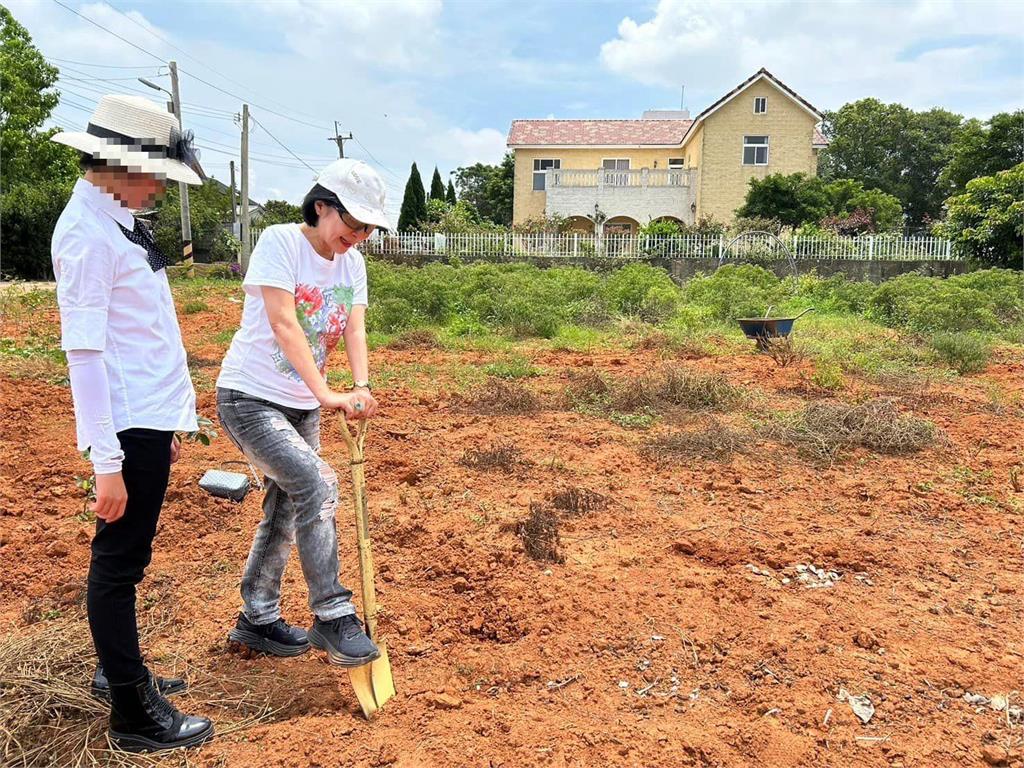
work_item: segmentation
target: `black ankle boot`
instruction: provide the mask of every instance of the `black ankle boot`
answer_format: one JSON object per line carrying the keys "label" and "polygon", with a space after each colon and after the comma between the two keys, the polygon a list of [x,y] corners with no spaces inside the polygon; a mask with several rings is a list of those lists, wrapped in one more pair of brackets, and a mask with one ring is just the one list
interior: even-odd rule
{"label": "black ankle boot", "polygon": [[[90,688],[91,695],[101,701],[110,702],[110,692],[109,683],[101,664],[97,664]],[[184,692],[188,688],[185,680],[181,678],[171,678],[155,677],[160,694],[169,696]]]}
{"label": "black ankle boot", "polygon": [[121,749],[134,752],[149,752],[197,746],[213,736],[213,725],[208,718],[184,715],[159,693],[151,675],[147,672],[145,677],[131,684],[114,684],[110,686],[112,705],[110,723],[110,735],[113,742]]}

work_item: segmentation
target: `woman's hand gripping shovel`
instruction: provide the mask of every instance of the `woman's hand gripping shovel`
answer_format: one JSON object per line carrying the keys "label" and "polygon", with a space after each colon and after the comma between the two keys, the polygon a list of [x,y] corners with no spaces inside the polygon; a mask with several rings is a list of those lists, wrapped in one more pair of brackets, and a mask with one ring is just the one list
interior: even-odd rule
{"label": "woman's hand gripping shovel", "polygon": [[368,635],[380,650],[380,657],[368,664],[349,670],[350,680],[365,717],[369,720],[396,693],[387,650],[377,631],[377,607],[375,593],[375,575],[372,556],[366,493],[363,449],[368,423],[365,419],[359,421],[355,435],[350,432],[349,424],[342,413],[342,434],[349,452],[352,478],[365,627]]}

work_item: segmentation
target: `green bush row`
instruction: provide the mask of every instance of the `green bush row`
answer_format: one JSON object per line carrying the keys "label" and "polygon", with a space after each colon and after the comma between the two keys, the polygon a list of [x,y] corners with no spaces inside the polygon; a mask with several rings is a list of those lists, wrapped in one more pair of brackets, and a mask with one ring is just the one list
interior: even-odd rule
{"label": "green bush row", "polygon": [[813,274],[781,279],[769,271],[753,265],[726,265],[710,275],[697,275],[680,288],[663,269],[638,262],[604,274],[573,267],[543,269],[529,264],[474,264],[462,266],[434,263],[421,267],[398,266],[371,260],[368,266],[373,308],[368,317],[373,331],[392,333],[423,325],[443,325],[458,336],[496,329],[516,336],[552,338],[566,325],[601,326],[614,316],[630,316],[653,323],[700,324],[703,320],[730,321],[740,317],[763,315],[771,305],[773,315],[794,313],[812,305],[820,313],[860,316],[889,327],[925,334],[971,332],[992,333],[1024,324],[1024,273],[1002,269],[990,269],[944,279],[909,273],[879,284],[851,281],[841,275],[823,278]]}

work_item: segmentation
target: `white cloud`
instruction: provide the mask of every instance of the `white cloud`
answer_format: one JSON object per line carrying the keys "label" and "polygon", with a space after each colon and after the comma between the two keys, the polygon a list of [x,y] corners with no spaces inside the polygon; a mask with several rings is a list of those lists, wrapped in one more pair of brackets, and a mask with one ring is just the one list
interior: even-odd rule
{"label": "white cloud", "polygon": [[[441,0],[388,0],[384,2],[325,2],[321,0],[275,0],[271,2],[244,2],[244,7],[279,20],[281,32],[291,48],[302,57],[322,63],[324,72],[333,72],[335,77],[343,79],[356,73],[347,67],[353,60],[368,65],[390,68],[411,69],[426,63],[437,54],[439,20],[442,8]],[[341,86],[351,88],[351,84]]]}
{"label": "white cloud", "polygon": [[434,136],[430,143],[440,159],[449,161],[453,168],[477,163],[496,164],[500,162],[506,151],[506,134],[492,128],[486,128],[475,131],[454,127]]}
{"label": "white cloud", "polygon": [[602,44],[599,59],[607,71],[644,84],[671,87],[686,83],[688,93],[698,92],[698,110],[764,66],[821,108],[835,108],[848,101],[868,96],[903,103],[918,109],[940,106],[983,116],[1019,104],[1023,92],[1019,59],[1019,38],[1012,37],[1024,24],[1024,4],[1012,2],[962,2],[926,0],[910,3],[826,2],[733,3],[726,0],[660,0],[651,18],[642,22],[627,17],[619,23],[617,37]]}

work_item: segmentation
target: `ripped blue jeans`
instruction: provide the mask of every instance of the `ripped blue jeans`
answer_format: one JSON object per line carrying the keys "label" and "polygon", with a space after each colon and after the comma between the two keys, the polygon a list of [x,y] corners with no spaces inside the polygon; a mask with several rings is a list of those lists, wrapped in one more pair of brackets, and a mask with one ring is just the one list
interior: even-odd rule
{"label": "ripped blue jeans", "polygon": [[223,429],[250,462],[266,476],[266,492],[263,503],[263,518],[258,526],[242,577],[241,592],[246,617],[255,624],[269,624],[280,618],[281,581],[293,542],[297,545],[301,566],[308,588],[310,608],[322,620],[327,621],[355,612],[351,591],[340,585],[338,547],[335,517],[339,495],[337,474],[319,455],[320,409],[304,410],[278,405],[235,390],[217,388],[218,415]]}

